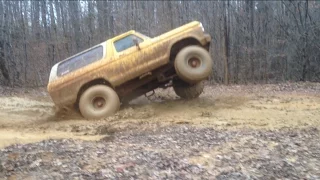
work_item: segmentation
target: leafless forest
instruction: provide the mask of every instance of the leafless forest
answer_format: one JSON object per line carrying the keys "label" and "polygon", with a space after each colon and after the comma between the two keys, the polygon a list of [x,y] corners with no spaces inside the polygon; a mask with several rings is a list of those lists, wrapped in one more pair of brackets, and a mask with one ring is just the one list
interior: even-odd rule
{"label": "leafless forest", "polygon": [[214,70],[210,80],[219,83],[268,83],[288,81],[320,81],[320,1],[255,1],[251,0],[239,1],[137,1],[57,1],[12,1],[0,0],[0,84],[10,86],[20,86],[25,87],[46,86],[51,66],[67,57],[124,32],[134,29],[149,36],[154,37],[193,20],[201,21],[206,30],[213,38],[211,53],[214,60]]}

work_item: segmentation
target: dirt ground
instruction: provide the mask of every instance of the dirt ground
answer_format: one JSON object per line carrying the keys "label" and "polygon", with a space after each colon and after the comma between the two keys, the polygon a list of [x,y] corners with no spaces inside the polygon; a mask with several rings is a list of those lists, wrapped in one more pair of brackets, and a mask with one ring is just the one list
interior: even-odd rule
{"label": "dirt ground", "polygon": [[166,126],[174,124],[187,124],[205,127],[213,127],[217,129],[237,129],[241,128],[264,129],[277,129],[285,127],[297,128],[310,127],[320,127],[320,85],[316,83],[287,83],[289,84],[271,85],[259,85],[207,86],[203,94],[198,99],[187,101],[179,99],[174,93],[172,89],[164,90],[158,90],[155,96],[150,99],[143,97],[138,98],[122,109],[115,115],[99,121],[91,121],[85,120],[80,116],[73,112],[57,112],[52,103],[45,90],[28,90],[24,92],[12,90],[4,96],[0,97],[0,147],[4,147],[16,143],[29,143],[51,138],[57,139],[62,138],[67,138],[89,140],[98,140],[110,132],[132,129],[136,129],[141,130]]}
{"label": "dirt ground", "polygon": [[203,94],[197,99],[188,101],[179,99],[171,89],[156,91],[156,95],[150,98],[140,97],[124,107],[115,115],[98,121],[90,121],[82,119],[79,115],[73,112],[57,111],[44,89],[32,89],[21,91],[21,89],[0,89],[0,158],[0,176],[16,179],[108,179],[257,179],[265,178],[270,179],[278,178],[283,179],[320,179],[320,131],[320,83],[287,83],[269,85],[234,85],[230,86],[216,85],[207,85]]}

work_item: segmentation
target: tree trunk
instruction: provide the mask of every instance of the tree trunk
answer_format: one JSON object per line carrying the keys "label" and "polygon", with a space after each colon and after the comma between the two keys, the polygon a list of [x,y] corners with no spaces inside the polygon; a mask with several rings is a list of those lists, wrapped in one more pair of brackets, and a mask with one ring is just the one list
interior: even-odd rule
{"label": "tree trunk", "polygon": [[75,42],[75,47],[76,47],[75,51],[78,52],[80,51],[81,47],[81,40],[80,42],[81,34],[80,23],[78,18],[80,14],[79,11],[78,2],[76,1],[69,1],[68,4],[70,6],[68,6],[70,10],[69,13],[72,25],[73,35]]}
{"label": "tree trunk", "polygon": [[[27,42],[26,37],[27,39],[26,29],[23,15],[22,8],[21,9],[20,13],[21,19],[21,23],[22,29],[23,35],[22,33],[23,39],[23,43],[24,59],[23,57],[24,61],[23,65],[24,73],[24,82],[22,83],[26,84],[27,82],[27,76],[28,72],[27,74],[28,68],[28,57],[27,46]],[[23,7],[23,2],[20,1],[20,7]]]}
{"label": "tree trunk", "polygon": [[40,6],[39,1],[32,1],[33,9],[33,18],[32,22],[33,30],[33,34],[35,34],[36,40],[39,41],[40,39],[40,15],[39,17],[40,10]]}
{"label": "tree trunk", "polygon": [[229,35],[228,28],[229,30],[228,23],[228,17],[227,17],[229,12],[227,12],[228,10],[227,11],[226,3],[227,3],[229,7],[229,1],[225,2],[227,1],[223,2],[224,18],[224,82],[226,85],[229,84]]}

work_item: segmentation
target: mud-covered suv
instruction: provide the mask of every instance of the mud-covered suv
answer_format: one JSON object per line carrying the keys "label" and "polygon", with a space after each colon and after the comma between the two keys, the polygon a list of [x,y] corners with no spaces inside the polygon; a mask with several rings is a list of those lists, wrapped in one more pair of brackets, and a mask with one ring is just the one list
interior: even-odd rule
{"label": "mud-covered suv", "polygon": [[212,71],[213,62],[208,52],[211,39],[210,35],[205,34],[203,26],[200,22],[194,21],[163,34],[154,38],[150,38],[142,34],[132,30],[108,40],[91,48],[79,53],[56,64],[52,67],[47,88],[52,99],[57,107],[70,107],[78,109],[85,118],[90,119],[99,119],[115,113],[119,108],[121,103],[125,103],[137,97],[152,91],[157,88],[166,88],[172,86],[177,95],[186,99],[198,97],[202,92],[204,87],[202,80],[206,79]]}

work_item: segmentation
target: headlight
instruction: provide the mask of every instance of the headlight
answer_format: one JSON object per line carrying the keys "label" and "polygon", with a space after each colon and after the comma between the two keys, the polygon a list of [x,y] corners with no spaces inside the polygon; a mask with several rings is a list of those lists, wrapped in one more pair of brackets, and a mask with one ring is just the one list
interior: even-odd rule
{"label": "headlight", "polygon": [[200,26],[203,32],[204,32],[204,28],[201,22],[200,25]]}

